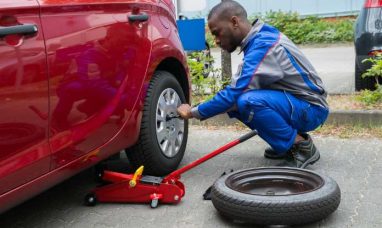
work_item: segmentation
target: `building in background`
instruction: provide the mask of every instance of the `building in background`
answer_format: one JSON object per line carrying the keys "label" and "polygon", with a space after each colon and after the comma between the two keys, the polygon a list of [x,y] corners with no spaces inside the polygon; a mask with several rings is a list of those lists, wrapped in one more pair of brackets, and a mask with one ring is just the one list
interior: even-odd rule
{"label": "building in background", "polygon": [[[264,14],[270,11],[298,12],[302,16],[307,16],[312,15],[320,17],[329,17],[346,16],[357,15],[365,0],[236,0],[246,8],[249,16],[257,14]],[[222,0],[173,0],[178,2],[178,12],[190,18],[201,17],[205,17],[213,6],[219,3]],[[199,7],[204,9],[193,10]]]}

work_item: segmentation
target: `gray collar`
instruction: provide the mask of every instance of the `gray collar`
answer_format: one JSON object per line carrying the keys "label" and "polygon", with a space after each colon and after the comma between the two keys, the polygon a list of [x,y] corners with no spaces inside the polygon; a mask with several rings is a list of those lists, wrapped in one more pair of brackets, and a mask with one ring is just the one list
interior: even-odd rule
{"label": "gray collar", "polygon": [[240,47],[240,53],[244,50],[253,36],[260,31],[264,24],[265,23],[258,19],[257,19],[252,23],[252,27],[251,29],[247,35],[242,41]]}

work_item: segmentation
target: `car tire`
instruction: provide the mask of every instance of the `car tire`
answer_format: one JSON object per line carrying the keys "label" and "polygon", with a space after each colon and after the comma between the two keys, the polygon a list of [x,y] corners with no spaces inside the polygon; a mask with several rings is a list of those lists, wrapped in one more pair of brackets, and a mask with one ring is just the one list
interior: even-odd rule
{"label": "car tire", "polygon": [[363,78],[362,79],[362,74],[364,73],[360,68],[356,62],[355,65],[355,90],[358,91],[366,89],[370,90],[374,90],[376,89],[375,86],[376,83],[374,79],[369,77]]}
{"label": "car tire", "polygon": [[229,219],[259,225],[300,225],[318,221],[326,217],[335,211],[339,206],[341,195],[340,190],[337,184],[332,178],[318,174],[314,172],[303,169],[280,167],[271,167],[267,168],[257,168],[238,171],[222,176],[212,185],[211,198],[213,204],[220,214]]}
{"label": "car tire", "polygon": [[187,142],[188,134],[188,121],[177,118],[169,120],[162,119],[171,115],[177,115],[177,107],[181,104],[186,103],[185,95],[179,83],[171,73],[163,71],[156,71],[150,83],[144,103],[139,139],[137,144],[130,148],[126,149],[126,154],[134,169],[143,165],[145,174],[160,176],[164,176],[176,169],[183,158]]}

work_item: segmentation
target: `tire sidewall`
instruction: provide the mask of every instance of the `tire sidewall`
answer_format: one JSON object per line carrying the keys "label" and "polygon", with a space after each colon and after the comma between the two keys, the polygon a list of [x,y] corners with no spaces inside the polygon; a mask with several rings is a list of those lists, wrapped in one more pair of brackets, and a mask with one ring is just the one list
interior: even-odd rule
{"label": "tire sidewall", "polygon": [[[217,188],[224,190],[225,193],[234,197],[238,197],[243,200],[258,201],[265,202],[263,201],[274,202],[293,202],[300,201],[305,202],[309,200],[316,200],[318,196],[322,196],[323,193],[326,194],[329,192],[334,192],[338,186],[336,182],[332,178],[320,174],[319,176],[324,180],[324,184],[319,188],[313,191],[304,193],[296,194],[285,196],[269,196],[251,195],[238,192],[226,186],[226,180],[231,176],[244,171],[257,170],[264,169],[262,168],[251,168],[253,169],[248,169],[236,171],[223,176],[216,181],[214,185],[216,189]],[[319,175],[316,173],[311,171],[299,169],[293,169],[291,170],[295,170],[312,173]]]}

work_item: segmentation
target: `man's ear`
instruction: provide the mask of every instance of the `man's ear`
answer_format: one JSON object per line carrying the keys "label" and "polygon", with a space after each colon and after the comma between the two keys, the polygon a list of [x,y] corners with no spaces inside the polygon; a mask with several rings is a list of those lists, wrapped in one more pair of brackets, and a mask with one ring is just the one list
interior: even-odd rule
{"label": "man's ear", "polygon": [[236,16],[232,16],[231,19],[231,21],[233,28],[238,28],[239,26],[239,18]]}

